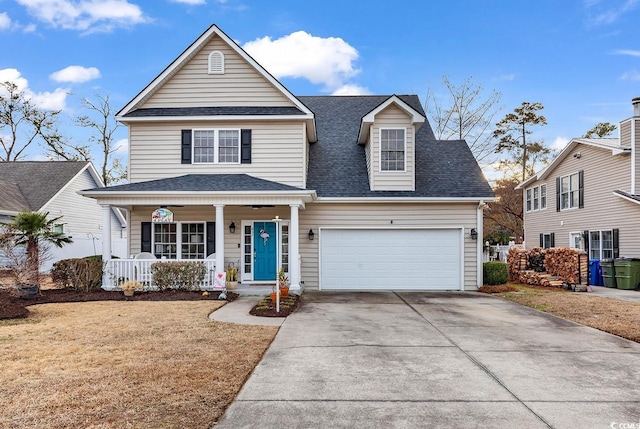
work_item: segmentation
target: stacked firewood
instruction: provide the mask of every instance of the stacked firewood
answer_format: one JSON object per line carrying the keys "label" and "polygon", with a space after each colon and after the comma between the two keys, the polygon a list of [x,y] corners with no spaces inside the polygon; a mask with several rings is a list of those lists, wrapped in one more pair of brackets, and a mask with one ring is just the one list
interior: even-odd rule
{"label": "stacked firewood", "polygon": [[545,267],[547,272],[570,284],[586,283],[588,276],[588,259],[585,252],[577,249],[565,248],[552,248],[546,250]]}
{"label": "stacked firewood", "polygon": [[533,247],[529,252],[529,268],[537,272],[545,272],[545,249],[538,247]]}
{"label": "stacked firewood", "polygon": [[531,270],[524,270],[519,273],[519,279],[520,283],[525,284],[531,285],[546,286],[550,286],[550,280],[548,275]]}
{"label": "stacked firewood", "polygon": [[527,269],[528,265],[527,255],[527,251],[523,248],[513,247],[509,249],[507,256],[507,260],[509,275],[509,281],[519,281],[520,271]]}

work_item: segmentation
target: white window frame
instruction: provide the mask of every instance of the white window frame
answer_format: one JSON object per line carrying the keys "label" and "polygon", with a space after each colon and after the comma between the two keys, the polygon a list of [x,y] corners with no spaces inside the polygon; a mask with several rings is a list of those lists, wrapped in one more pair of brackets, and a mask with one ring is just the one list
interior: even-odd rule
{"label": "white window frame", "polygon": [[[569,247],[575,249],[584,250],[583,233],[578,231],[579,232],[569,232]],[[578,241],[579,242],[577,247],[575,246],[576,242],[576,237]]]}
{"label": "white window frame", "polygon": [[[547,207],[546,187],[546,183],[529,188],[525,189],[525,208],[526,212],[529,212],[545,210]],[[537,190],[537,196],[535,195]]]}
{"label": "white window frame", "polygon": [[[224,53],[218,50],[215,50],[210,53],[208,57],[208,74],[224,74],[225,70],[224,71],[225,65]],[[219,62],[218,60],[216,64],[214,57],[219,57]]]}
{"label": "white window frame", "polygon": [[[380,127],[378,134],[379,138],[378,139],[379,148],[378,152],[379,156],[379,172],[384,173],[406,173],[407,169],[407,129],[403,127]],[[383,170],[382,163],[382,137],[383,131],[390,131],[393,130],[397,131],[399,130],[403,131],[403,158],[404,156],[403,165],[403,170]]]}
{"label": "white window frame", "polygon": [[[207,251],[206,245],[207,237],[206,221],[186,221],[184,222],[174,222],[170,223],[176,225],[176,240],[175,245],[176,247],[175,253],[176,255],[176,259],[167,258],[167,260],[183,260],[187,261],[190,259],[182,259],[182,230],[183,224],[202,224],[204,233],[203,237],[204,250],[203,257],[205,260]],[[151,253],[156,254],[155,249],[156,242],[155,239],[155,229],[156,225],[166,225],[166,223],[152,223],[151,240]],[[174,243],[163,243],[166,244],[174,244]]]}
{"label": "white window frame", "polygon": [[[613,229],[605,229],[601,230],[589,230],[589,259],[612,259],[614,254],[613,239]],[[610,233],[610,237],[611,247],[604,248],[604,242],[603,233]],[[597,248],[593,245],[592,234],[598,234],[598,244]],[[597,251],[598,257],[594,258],[592,256],[594,251],[598,250]],[[610,255],[605,256],[604,253],[605,251],[609,251]]]}
{"label": "white window frame", "polygon": [[[198,128],[192,130],[191,158],[193,164],[218,164],[233,165],[241,163],[241,130],[238,128]],[[238,158],[236,162],[219,162],[219,136],[221,131],[233,131],[237,132],[238,142],[237,148]],[[197,132],[209,132],[214,131],[214,144],[213,148],[214,152],[214,158],[213,162],[196,161],[195,150],[195,141]]]}
{"label": "white window frame", "polygon": [[[579,208],[579,172],[578,172],[560,177],[560,210],[570,210]],[[567,192],[563,192],[562,185],[563,179],[568,179],[568,188]],[[577,177],[577,188],[573,189],[571,186],[573,176]],[[567,195],[568,207],[564,207],[564,202],[563,195]],[[577,200],[574,206],[573,202],[573,196],[575,193],[577,196]]]}

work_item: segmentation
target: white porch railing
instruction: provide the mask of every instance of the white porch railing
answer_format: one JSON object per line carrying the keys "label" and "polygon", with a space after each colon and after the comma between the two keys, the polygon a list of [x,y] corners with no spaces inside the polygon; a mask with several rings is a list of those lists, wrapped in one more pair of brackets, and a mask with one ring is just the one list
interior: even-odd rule
{"label": "white porch railing", "polygon": [[[138,259],[113,259],[106,262],[104,268],[105,274],[102,287],[106,290],[117,290],[120,284],[128,280],[135,280],[143,284],[145,290],[155,289],[153,287],[151,265],[160,262],[175,262],[178,260]],[[180,260],[180,262],[196,262],[203,263],[206,268],[206,274],[204,279],[199,285],[200,290],[213,290],[214,278],[216,263],[215,259],[190,259],[186,260]]]}

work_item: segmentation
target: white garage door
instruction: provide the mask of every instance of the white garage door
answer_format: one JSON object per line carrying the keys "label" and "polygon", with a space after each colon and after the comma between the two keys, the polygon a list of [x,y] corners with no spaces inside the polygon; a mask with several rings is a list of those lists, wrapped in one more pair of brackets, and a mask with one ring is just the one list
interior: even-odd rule
{"label": "white garage door", "polygon": [[386,229],[356,229],[321,229],[320,234],[320,289],[328,290],[462,290],[462,270],[461,229],[412,229],[408,230]]}

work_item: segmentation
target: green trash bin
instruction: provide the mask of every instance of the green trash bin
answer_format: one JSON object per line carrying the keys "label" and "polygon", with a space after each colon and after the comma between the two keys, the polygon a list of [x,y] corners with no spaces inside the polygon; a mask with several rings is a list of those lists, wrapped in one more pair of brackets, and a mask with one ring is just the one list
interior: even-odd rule
{"label": "green trash bin", "polygon": [[640,259],[634,258],[620,258],[615,260],[615,275],[617,286],[620,289],[635,290],[640,283]]}
{"label": "green trash bin", "polygon": [[615,268],[613,259],[602,259],[601,262],[603,281],[605,287],[613,288],[617,287],[616,283]]}

